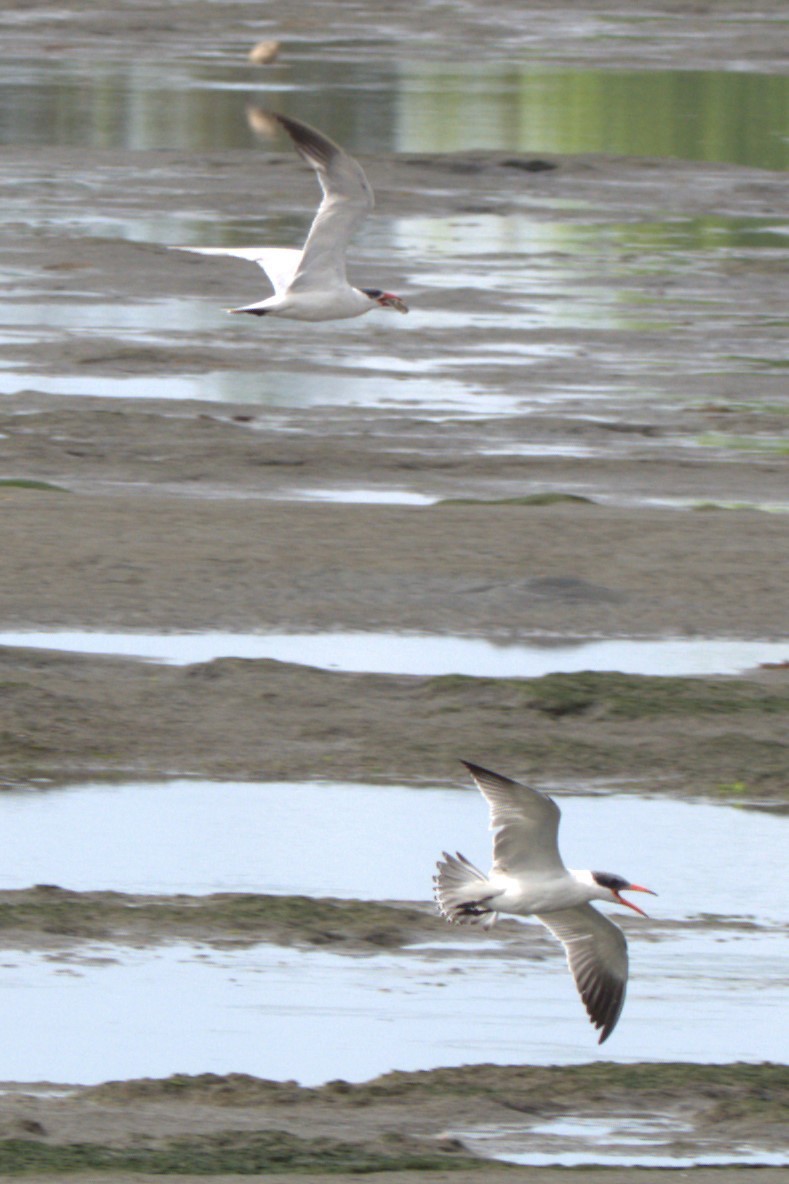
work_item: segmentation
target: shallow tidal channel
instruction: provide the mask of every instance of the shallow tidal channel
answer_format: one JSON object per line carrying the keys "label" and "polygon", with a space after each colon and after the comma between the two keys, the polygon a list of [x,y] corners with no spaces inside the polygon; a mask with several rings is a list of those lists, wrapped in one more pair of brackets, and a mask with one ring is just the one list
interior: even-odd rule
{"label": "shallow tidal channel", "polygon": [[0,632],[0,646],[26,647],[81,653],[121,655],[181,665],[211,661],[221,658],[272,659],[331,670],[355,672],[436,676],[458,674],[473,677],[538,677],[555,672],[612,671],[628,674],[677,677],[737,674],[761,664],[789,662],[789,640],[748,640],[725,638],[571,639],[543,636],[518,641],[396,632],[229,633],[215,631],[199,633],[161,633],[54,630],[26,631]]}
{"label": "shallow tidal channel", "polygon": [[[466,942],[429,936],[395,952],[348,952],[272,944],[218,946],[180,940],[154,945],[77,942],[67,949],[5,949],[0,994],[8,1035],[0,1063],[4,1079],[97,1082],[111,1078],[234,1071],[313,1084],[339,1077],[359,1081],[389,1070],[479,1062],[582,1063],[597,1047],[558,947],[546,946],[540,929],[505,927]],[[429,901],[432,867],[442,848],[458,849],[485,866],[488,856],[485,807],[475,790],[331,784],[219,783],[183,780],[145,785],[85,785],[63,790],[3,793],[0,818],[7,849],[0,884],[5,891],[44,881],[70,889],[196,895],[232,891],[377,900]],[[781,924],[788,906],[782,877],[788,822],[783,815],[724,806],[613,794],[602,796],[563,794],[563,853],[570,866],[599,865],[635,878],[658,891],[648,922],[625,919],[631,952],[631,981],[625,1013],[605,1052],[622,1061],[754,1061],[783,1059],[780,1016],[785,987]],[[732,860],[761,870],[746,892],[743,877],[731,875]]]}

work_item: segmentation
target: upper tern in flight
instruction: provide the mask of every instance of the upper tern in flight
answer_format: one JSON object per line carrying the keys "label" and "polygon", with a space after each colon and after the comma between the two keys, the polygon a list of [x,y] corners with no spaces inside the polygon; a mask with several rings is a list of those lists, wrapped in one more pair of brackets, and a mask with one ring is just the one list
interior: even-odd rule
{"label": "upper tern in flight", "polygon": [[354,318],[380,307],[407,313],[408,307],[398,296],[377,288],[356,288],[349,284],[346,275],[346,251],[353,233],[374,206],[373,191],[359,163],[326,136],[303,122],[276,112],[268,112],[268,117],[286,131],[300,155],[316,172],[324,195],[302,249],[279,247],[185,247],[181,249],[207,255],[233,256],[257,263],[266,273],[274,288],[274,294],[258,302],[227,311],[261,316],[268,315],[305,321],[321,321]]}

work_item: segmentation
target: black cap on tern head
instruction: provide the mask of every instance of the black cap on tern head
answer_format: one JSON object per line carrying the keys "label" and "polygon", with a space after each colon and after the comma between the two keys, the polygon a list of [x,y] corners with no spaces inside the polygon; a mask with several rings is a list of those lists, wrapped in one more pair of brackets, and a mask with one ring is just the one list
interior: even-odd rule
{"label": "black cap on tern head", "polygon": [[592,877],[599,886],[609,889],[617,894],[629,887],[629,881],[620,876],[611,873],[592,871]]}

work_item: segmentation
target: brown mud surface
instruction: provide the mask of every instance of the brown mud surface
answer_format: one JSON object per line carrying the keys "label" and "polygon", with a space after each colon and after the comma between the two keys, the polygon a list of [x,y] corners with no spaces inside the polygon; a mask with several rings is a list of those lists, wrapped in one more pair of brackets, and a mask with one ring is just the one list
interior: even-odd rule
{"label": "brown mud surface", "polygon": [[148,778],[179,774],[271,780],[304,778],[445,784],[461,782],[459,759],[496,759],[501,766],[537,780],[562,778],[569,784],[616,777],[617,788],[745,797],[756,801],[785,800],[787,687],[785,669],[752,679],[652,679],[614,674],[550,675],[540,679],[475,679],[458,676],[430,678],[334,673],[265,660],[223,659],[188,667],[166,667],[129,660],[7,649],[0,651],[4,696],[0,711],[4,776],[8,786],[106,776]]}
{"label": "brown mud surface", "polygon": [[[214,948],[236,948],[261,943],[330,949],[335,953],[360,954],[383,949],[414,954],[413,943],[429,943],[417,955],[428,960],[451,958],[459,943],[468,943],[479,956],[478,933],[468,928],[447,925],[431,904],[358,900],[233,892],[192,896],[70,891],[54,885],[38,885],[29,889],[0,891],[0,934],[6,949],[49,950],[54,962],[61,952],[68,961],[90,957],[98,942],[108,959],[114,956],[113,947],[137,947],[187,941]],[[640,940],[657,941],[675,931],[708,930],[723,935],[758,930],[757,921],[706,914],[676,923],[665,919],[617,917],[618,924]],[[560,949],[540,924],[527,925],[504,918],[496,923],[496,950],[507,947],[507,957],[528,959],[563,958]]]}

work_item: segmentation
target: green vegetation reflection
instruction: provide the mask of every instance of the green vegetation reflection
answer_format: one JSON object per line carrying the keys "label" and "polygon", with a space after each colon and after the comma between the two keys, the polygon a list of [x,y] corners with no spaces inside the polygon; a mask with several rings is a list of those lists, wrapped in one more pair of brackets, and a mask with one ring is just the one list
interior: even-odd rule
{"label": "green vegetation reflection", "polygon": [[[291,61],[286,77],[274,71],[262,100],[325,128],[350,149],[362,153],[394,151],[435,153],[479,149],[566,154],[603,153],[725,162],[775,169],[789,169],[789,76],[733,71],[621,71],[548,69],[525,62],[515,64],[416,62],[370,63],[357,53],[348,61],[326,61],[310,54]],[[260,151],[260,143],[248,128],[243,107],[261,80],[245,59],[229,54],[214,62],[184,61],[177,63],[95,61],[88,68],[73,62],[8,62],[0,84],[0,140],[5,144],[90,146],[95,148],[162,149],[205,151],[244,148]]]}
{"label": "green vegetation reflection", "polygon": [[717,71],[664,71],[540,70],[525,66],[458,68],[439,63],[423,63],[408,67],[403,77],[404,97],[399,140],[402,149],[429,151],[482,147],[506,150],[674,157],[686,160],[717,161],[775,169],[789,168],[789,145],[784,137],[789,120],[789,76]]}

